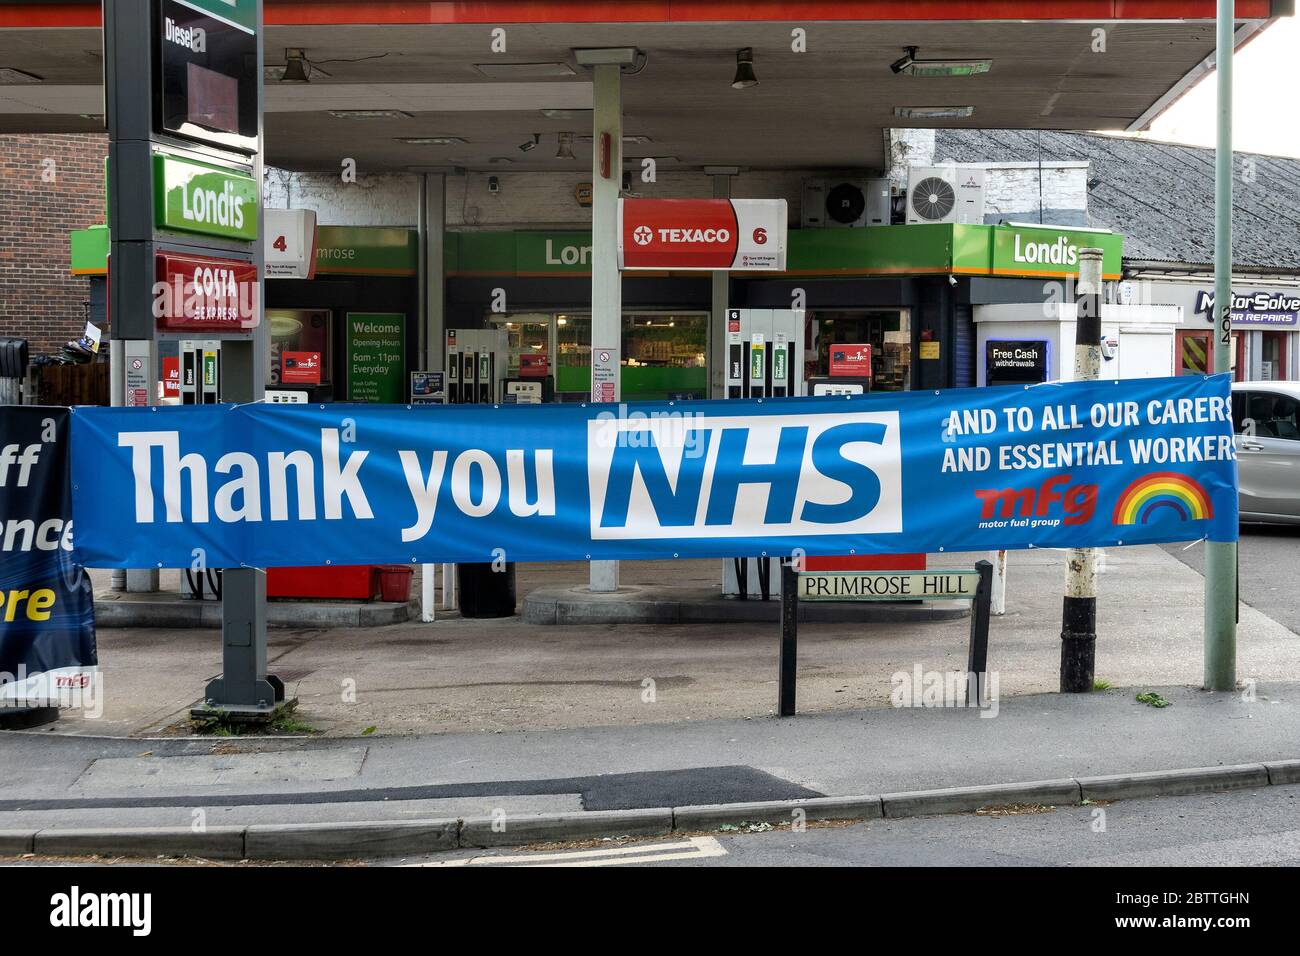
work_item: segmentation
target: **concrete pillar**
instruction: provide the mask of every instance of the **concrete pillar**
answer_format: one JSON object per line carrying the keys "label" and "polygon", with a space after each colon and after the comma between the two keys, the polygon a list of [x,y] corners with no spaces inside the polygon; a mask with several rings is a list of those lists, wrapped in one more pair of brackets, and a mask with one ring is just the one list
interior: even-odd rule
{"label": "concrete pillar", "polygon": [[[729,272],[725,270],[716,270],[711,273],[711,307],[706,354],[709,368],[710,389],[707,397],[715,399],[725,398],[726,366],[726,315],[729,304]],[[739,168],[734,166],[706,166],[704,172],[712,178],[714,199],[726,199],[731,197],[731,177],[739,173]]]}
{"label": "concrete pillar", "polygon": [[[592,303],[591,314],[592,402],[621,401],[620,367],[622,327],[621,277],[617,262],[618,204],[621,190],[622,154],[621,70],[635,61],[635,50],[630,48],[575,50],[578,63],[592,68],[593,82],[592,256],[591,261]],[[614,561],[592,561],[590,565],[590,589],[594,592],[612,592],[618,590],[618,563]]]}
{"label": "concrete pillar", "polygon": [[426,173],[421,176],[418,227],[420,257],[421,315],[419,349],[421,368],[428,370],[443,369],[446,337],[445,324],[445,264],[446,178],[444,173]]}

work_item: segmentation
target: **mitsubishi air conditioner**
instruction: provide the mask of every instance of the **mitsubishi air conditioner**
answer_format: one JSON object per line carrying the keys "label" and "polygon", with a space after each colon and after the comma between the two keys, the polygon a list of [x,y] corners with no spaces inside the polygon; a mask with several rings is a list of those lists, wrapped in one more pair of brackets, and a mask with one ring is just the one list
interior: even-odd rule
{"label": "mitsubishi air conditioner", "polygon": [[885,225],[890,224],[890,185],[888,179],[849,180],[845,179],[810,179],[803,182],[801,214],[802,228],[844,228]]}
{"label": "mitsubishi air conditioner", "polygon": [[943,165],[943,167],[910,167],[908,173],[908,191],[905,220],[907,224],[939,223],[984,224],[984,208],[985,169]]}

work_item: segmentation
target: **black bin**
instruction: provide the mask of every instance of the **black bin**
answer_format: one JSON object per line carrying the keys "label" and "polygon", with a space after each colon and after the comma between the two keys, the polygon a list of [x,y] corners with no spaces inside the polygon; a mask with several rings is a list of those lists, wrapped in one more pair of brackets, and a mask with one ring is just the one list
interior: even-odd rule
{"label": "black bin", "polygon": [[457,570],[458,602],[461,615],[468,618],[492,618],[513,616],[516,612],[516,571],[514,563],[506,563],[504,570],[494,571],[491,563],[458,564]]}

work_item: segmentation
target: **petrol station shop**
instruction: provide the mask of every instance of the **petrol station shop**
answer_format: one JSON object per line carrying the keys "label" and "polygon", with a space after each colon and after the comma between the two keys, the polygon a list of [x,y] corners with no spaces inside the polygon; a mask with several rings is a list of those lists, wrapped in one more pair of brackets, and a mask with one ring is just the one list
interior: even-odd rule
{"label": "petrol station shop", "polygon": [[[784,273],[731,273],[726,306],[734,310],[803,310],[802,382],[844,376],[869,379],[873,391],[984,385],[988,344],[979,331],[982,321],[997,321],[1007,306],[1022,313],[1072,303],[1078,248],[1103,247],[1105,279],[1121,279],[1122,237],[1111,232],[1033,226],[937,224],[855,229],[791,229]],[[433,371],[421,367],[417,232],[406,227],[315,226],[314,267],[307,278],[266,278],[264,315],[272,342],[267,387],[301,395],[304,401],[409,402],[412,374]],[[445,332],[451,345],[456,337],[488,330],[502,346],[499,400],[588,401],[591,391],[590,234],[578,231],[465,231],[446,233]],[[626,401],[710,398],[710,315],[715,306],[710,273],[628,272],[623,277],[621,396]],[[73,233],[73,270],[102,282],[108,230],[98,227]],[[163,343],[158,354],[167,399],[178,400],[176,343]]]}

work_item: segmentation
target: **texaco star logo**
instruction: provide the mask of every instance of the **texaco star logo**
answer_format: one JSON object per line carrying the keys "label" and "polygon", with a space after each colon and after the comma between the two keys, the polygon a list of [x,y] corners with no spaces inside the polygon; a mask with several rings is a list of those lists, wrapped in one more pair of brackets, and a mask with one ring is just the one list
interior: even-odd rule
{"label": "texaco star logo", "polygon": [[652,240],[653,234],[651,229],[647,226],[641,225],[634,230],[633,236],[636,242],[641,245],[648,245]]}

